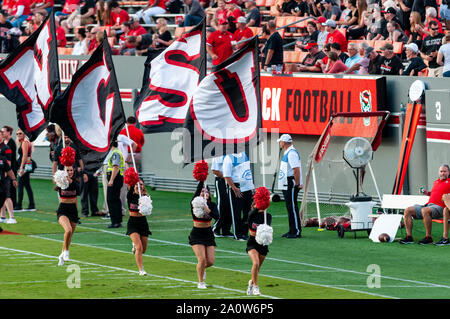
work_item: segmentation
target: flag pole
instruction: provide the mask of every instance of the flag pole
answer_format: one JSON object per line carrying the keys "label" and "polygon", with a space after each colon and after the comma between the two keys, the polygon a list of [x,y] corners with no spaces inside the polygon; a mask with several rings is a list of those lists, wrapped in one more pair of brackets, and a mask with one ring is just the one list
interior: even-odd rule
{"label": "flag pole", "polygon": [[[138,171],[137,170],[132,147],[130,146],[131,155],[134,168],[137,174],[139,175]],[[125,126],[128,138],[131,139],[130,136],[128,128],[128,123],[125,123]],[[141,192],[139,180],[137,184],[138,187],[139,197],[143,196],[141,194]]]}

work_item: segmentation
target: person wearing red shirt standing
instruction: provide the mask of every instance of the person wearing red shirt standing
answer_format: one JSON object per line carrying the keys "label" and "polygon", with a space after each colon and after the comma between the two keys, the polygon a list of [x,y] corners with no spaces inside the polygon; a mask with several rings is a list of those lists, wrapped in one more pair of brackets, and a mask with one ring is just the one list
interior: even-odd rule
{"label": "person wearing red shirt standing", "polygon": [[442,199],[443,195],[450,193],[449,166],[445,164],[439,167],[439,178],[434,181],[431,192],[423,192],[430,196],[427,205],[415,205],[407,208],[404,212],[404,220],[407,233],[406,237],[399,242],[402,244],[413,244],[414,242],[412,235],[413,219],[422,219],[425,227],[426,235],[423,239],[418,242],[420,244],[432,244],[433,242],[431,235],[432,223],[432,219],[439,219],[443,218],[443,211],[445,207],[445,204]]}
{"label": "person wearing red shirt standing", "polygon": [[328,19],[325,23],[321,24],[326,27],[325,28],[325,29],[328,33],[325,43],[339,43],[343,52],[347,52],[347,44],[348,44],[347,40],[343,34],[338,30],[336,28],[336,23],[334,20]]}
{"label": "person wearing red shirt standing", "polygon": [[[131,116],[127,118],[127,124],[128,128],[129,136],[137,145],[135,152],[133,152],[137,170],[140,171],[141,161],[141,155],[142,147],[145,143],[145,138],[143,133],[140,129],[135,126],[137,122],[135,116]],[[129,153],[128,158],[124,158],[129,168],[133,166],[131,155],[130,153],[131,151],[130,147],[127,148]],[[128,136],[126,128],[121,130],[119,135],[123,135]]]}
{"label": "person wearing red shirt standing", "polygon": [[111,11],[111,22],[112,24],[111,29],[120,29],[122,24],[126,21],[127,21],[131,20],[127,12],[119,7],[119,3],[116,1],[112,1],[110,5]]}
{"label": "person wearing red shirt standing", "polygon": [[22,24],[28,17],[31,13],[31,1],[29,0],[18,0],[14,3],[12,15],[13,13],[13,18],[11,18],[9,22],[14,26],[12,27],[20,28]]}
{"label": "person wearing red shirt standing", "polygon": [[[254,36],[253,32],[250,28],[246,26],[246,19],[244,16],[240,16],[237,20],[237,28],[234,34],[234,41],[238,42],[247,39],[251,38]],[[237,47],[238,48],[245,44],[245,41],[244,43],[238,44]]]}
{"label": "person wearing red shirt standing", "polygon": [[207,42],[206,49],[208,53],[212,58],[212,62],[213,66],[217,65],[224,61],[233,54],[233,49],[231,43],[233,39],[233,34],[227,31],[228,24],[227,20],[224,19],[219,22],[218,30],[214,31],[208,38]]}

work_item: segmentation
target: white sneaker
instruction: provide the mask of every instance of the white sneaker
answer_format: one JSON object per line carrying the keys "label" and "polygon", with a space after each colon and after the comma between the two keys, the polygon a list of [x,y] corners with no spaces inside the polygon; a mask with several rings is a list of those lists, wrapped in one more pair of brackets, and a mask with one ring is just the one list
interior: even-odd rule
{"label": "white sneaker", "polygon": [[63,259],[64,261],[68,261],[70,260],[69,257],[69,251],[67,250],[65,251],[63,251]]}
{"label": "white sneaker", "polygon": [[257,286],[253,286],[252,293],[252,295],[259,296],[260,294],[259,287]]}
{"label": "white sneaker", "polygon": [[7,220],[6,223],[7,224],[17,224],[17,220],[16,222],[15,218],[11,218]]}
{"label": "white sneaker", "polygon": [[248,284],[247,295],[252,295],[253,289],[253,285],[252,280],[249,280]]}
{"label": "white sneaker", "polygon": [[142,270],[139,271],[139,276],[146,276],[147,275],[146,271],[142,269]]}
{"label": "white sneaker", "polygon": [[58,258],[58,266],[63,266],[64,264],[64,257],[63,253],[61,253]]}
{"label": "white sneaker", "polygon": [[206,289],[207,287],[205,283],[204,282],[200,282],[199,284],[198,282],[198,289]]}
{"label": "white sneaker", "polygon": [[7,223],[7,219],[5,218],[0,218],[0,223]]}

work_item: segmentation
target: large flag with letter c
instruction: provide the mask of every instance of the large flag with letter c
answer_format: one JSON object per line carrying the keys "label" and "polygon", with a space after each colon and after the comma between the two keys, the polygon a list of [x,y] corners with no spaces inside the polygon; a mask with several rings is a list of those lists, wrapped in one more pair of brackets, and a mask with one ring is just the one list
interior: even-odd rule
{"label": "large flag with letter c", "polygon": [[19,126],[32,141],[46,128],[49,108],[60,91],[60,83],[58,67],[58,63],[57,44],[53,10],[40,27],[1,62],[0,67],[0,93],[4,95],[7,99],[16,105],[16,109]]}
{"label": "large flag with letter c", "polygon": [[193,96],[189,111],[184,124],[183,147],[183,155],[185,164],[204,159],[231,153],[237,153],[243,150],[243,147],[252,142],[258,142],[261,125],[260,80],[258,54],[258,38],[254,37],[228,59],[213,68],[211,73],[206,76],[200,83]]}
{"label": "large flag with letter c", "polygon": [[139,124],[144,133],[169,132],[183,125],[193,94],[200,80],[206,75],[205,19],[202,22],[184,34],[161,53],[155,57],[150,55],[145,63],[146,69],[144,73],[143,87],[134,104],[134,110]]}
{"label": "large flag with letter c", "polygon": [[104,39],[88,60],[74,75],[70,84],[61,95],[56,98],[53,106],[50,111],[50,120],[60,125],[64,133],[68,135],[78,148],[85,165],[85,170],[90,173],[95,172],[102,164],[110,148],[111,141],[115,139],[125,124],[125,117],[119,89],[110,50],[106,35]]}

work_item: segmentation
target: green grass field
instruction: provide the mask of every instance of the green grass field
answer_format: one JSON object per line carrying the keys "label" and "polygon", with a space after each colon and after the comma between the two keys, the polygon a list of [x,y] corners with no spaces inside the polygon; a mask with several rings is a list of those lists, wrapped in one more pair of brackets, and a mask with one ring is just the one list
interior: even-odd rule
{"label": "green grass field", "polygon": [[[57,196],[49,180],[33,180],[32,184],[37,204],[38,211],[16,213],[18,224],[0,224],[4,229],[21,235],[0,235],[0,266],[2,270],[0,280],[0,298],[53,299],[105,298],[124,299],[235,299],[246,298],[257,299],[245,295],[247,283],[250,277],[251,262],[245,251],[246,243],[227,238],[216,238],[217,248],[215,265],[207,270],[207,290],[199,290],[196,286],[196,259],[187,239],[192,226],[189,205],[192,194],[150,191],[153,202],[153,214],[147,218],[153,235],[149,237],[149,246],[144,258],[145,269],[149,275],[144,277],[138,276],[138,270],[131,252],[131,240],[125,235],[127,217],[124,218],[124,228],[108,229],[109,221],[96,217],[83,218],[74,235],[70,251],[71,260],[61,267],[57,266],[57,257],[61,251],[63,232],[56,220]],[[283,203],[272,203],[269,211],[273,216],[274,240],[260,274],[261,298],[306,299],[360,299],[403,298],[450,299],[450,278],[447,274],[450,267],[450,249],[446,247],[411,245],[404,246],[397,243],[373,243],[368,237],[366,232],[357,232],[357,239],[353,238],[353,233],[347,233],[343,239],[339,239],[336,232],[328,231],[318,232],[316,228],[304,228],[302,239],[287,239],[279,237],[287,230],[287,215]],[[417,240],[424,236],[423,224],[419,220],[415,223],[414,234]],[[433,238],[438,241],[442,234],[442,225],[433,223]],[[73,288],[73,276],[79,272],[80,288]],[[379,270],[379,277],[373,278],[373,267]],[[398,230],[397,237],[403,236],[402,230]],[[102,195],[99,200],[99,208],[103,202]]]}

